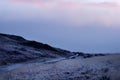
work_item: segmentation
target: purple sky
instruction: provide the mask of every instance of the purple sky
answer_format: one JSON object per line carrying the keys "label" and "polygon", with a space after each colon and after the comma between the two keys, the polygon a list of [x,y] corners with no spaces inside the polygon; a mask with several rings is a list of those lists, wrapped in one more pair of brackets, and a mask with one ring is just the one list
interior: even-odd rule
{"label": "purple sky", "polygon": [[73,51],[87,52],[94,53],[100,53],[98,52],[109,53],[120,52],[120,1],[118,0],[67,0],[33,0],[1,0],[0,3],[0,32],[2,33],[6,33],[19,35],[23,36],[28,39],[32,40],[36,40],[40,42],[46,43],[51,45],[57,47]]}

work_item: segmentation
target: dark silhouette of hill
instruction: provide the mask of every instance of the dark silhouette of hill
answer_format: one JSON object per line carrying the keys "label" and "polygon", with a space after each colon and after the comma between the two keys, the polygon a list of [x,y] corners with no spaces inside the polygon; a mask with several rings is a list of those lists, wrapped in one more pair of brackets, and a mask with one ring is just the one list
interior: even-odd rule
{"label": "dark silhouette of hill", "polygon": [[4,34],[0,33],[0,65],[5,65],[13,63],[23,62],[37,59],[42,59],[40,60],[47,58],[57,58],[64,57],[69,59],[73,59],[77,57],[78,56],[80,56],[84,58],[89,58],[95,56],[103,56],[106,54],[85,54],[82,52],[72,52],[58,48],[53,47],[47,44],[45,44],[35,41],[27,40],[20,36],[12,35],[8,34]]}
{"label": "dark silhouette of hill", "polygon": [[4,34],[0,33],[0,65],[5,65],[11,63],[15,63],[22,62],[35,59],[51,58],[64,57],[62,56],[67,57],[72,55],[74,54],[69,51],[64,50],[56,48],[53,47],[47,44],[45,44],[35,41],[31,41],[27,40],[22,37],[14,35]]}

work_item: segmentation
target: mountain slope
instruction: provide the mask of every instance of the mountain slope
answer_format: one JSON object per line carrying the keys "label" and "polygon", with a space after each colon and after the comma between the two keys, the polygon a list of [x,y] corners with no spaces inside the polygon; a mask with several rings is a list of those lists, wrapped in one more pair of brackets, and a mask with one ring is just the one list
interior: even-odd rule
{"label": "mountain slope", "polygon": [[0,65],[5,65],[11,63],[15,63],[22,62],[35,59],[40,58],[38,59],[49,58],[55,58],[64,56],[65,57],[73,55],[74,54],[68,51],[52,47],[46,44],[40,43],[35,41],[31,41],[27,40],[22,37],[14,35],[4,34],[0,34]]}
{"label": "mountain slope", "polygon": [[[120,54],[86,54],[79,52],[72,52],[57,48],[55,48],[46,44],[41,43],[34,41],[27,40],[19,36],[4,34],[0,34],[0,80],[120,80]],[[18,63],[21,62],[23,63]]]}

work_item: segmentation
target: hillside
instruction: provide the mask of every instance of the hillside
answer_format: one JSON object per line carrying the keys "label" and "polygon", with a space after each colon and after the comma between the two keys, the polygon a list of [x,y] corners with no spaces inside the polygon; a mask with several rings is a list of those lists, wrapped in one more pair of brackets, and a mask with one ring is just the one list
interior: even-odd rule
{"label": "hillside", "polygon": [[120,54],[91,54],[79,52],[72,52],[65,50],[53,47],[47,44],[44,44],[39,42],[27,40],[22,37],[14,35],[4,34],[0,34],[0,80],[120,80]]}
{"label": "hillside", "polygon": [[0,65],[4,65],[12,63],[15,63],[27,61],[35,59],[53,58],[62,57],[64,56],[65,57],[73,55],[74,54],[69,51],[64,50],[52,47],[46,44],[41,43],[34,41],[30,41],[23,38],[19,36],[6,34],[0,34]]}

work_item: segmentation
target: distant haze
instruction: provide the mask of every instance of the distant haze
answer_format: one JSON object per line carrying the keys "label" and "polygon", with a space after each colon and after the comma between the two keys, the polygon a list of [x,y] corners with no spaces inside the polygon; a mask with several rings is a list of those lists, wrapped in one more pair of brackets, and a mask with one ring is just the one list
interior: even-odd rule
{"label": "distant haze", "polygon": [[100,0],[102,1],[96,0],[50,0],[21,0],[1,0],[0,3],[0,33],[5,33],[19,35],[31,40],[36,40],[59,48],[66,49],[71,51],[75,51],[93,53],[119,53],[120,51],[120,1],[118,0]]}

